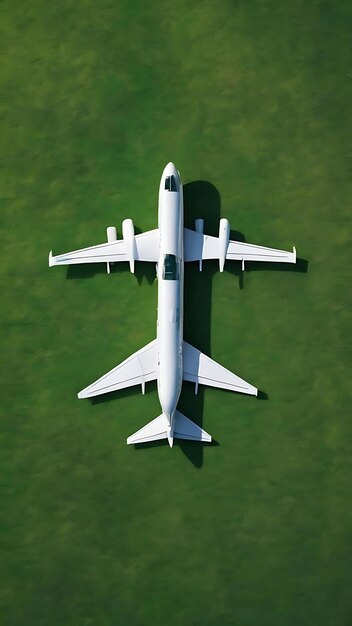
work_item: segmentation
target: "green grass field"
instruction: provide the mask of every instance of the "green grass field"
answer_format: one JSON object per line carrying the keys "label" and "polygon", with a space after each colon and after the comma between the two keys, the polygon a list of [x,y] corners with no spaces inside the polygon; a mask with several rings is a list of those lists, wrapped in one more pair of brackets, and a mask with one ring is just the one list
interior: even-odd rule
{"label": "green grass field", "polygon": [[[1,262],[1,504],[0,621],[3,626],[347,626],[352,623],[351,382],[351,185],[352,7],[348,0],[239,1],[81,0],[5,2],[1,3],[0,132]],[[140,231],[156,227],[157,191],[161,170],[170,159],[176,163],[185,184],[186,223],[191,226],[195,217],[206,217],[206,231],[216,235],[219,217],[228,216],[233,230],[250,242],[288,249],[295,243],[303,269],[251,267],[242,278],[238,266],[221,275],[211,262],[200,275],[196,267],[187,268],[185,288],[185,338],[261,389],[263,400],[207,388],[195,398],[192,387],[185,384],[179,408],[213,435],[217,445],[203,447],[184,443],[137,448],[126,446],[126,437],[160,413],[155,385],[149,385],[146,396],[133,389],[95,401],[77,401],[76,393],[155,336],[157,290],[151,267],[140,265],[135,278],[121,266],[109,277],[101,267],[48,269],[47,256],[52,247],[54,254],[104,241],[106,228],[131,217]]]}

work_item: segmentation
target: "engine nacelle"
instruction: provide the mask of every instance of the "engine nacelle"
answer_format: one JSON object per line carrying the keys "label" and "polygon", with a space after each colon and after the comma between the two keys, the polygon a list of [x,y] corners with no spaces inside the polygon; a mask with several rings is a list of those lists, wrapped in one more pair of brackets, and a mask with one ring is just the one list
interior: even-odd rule
{"label": "engine nacelle", "polygon": [[220,272],[223,272],[228,247],[230,238],[230,223],[226,218],[222,218],[219,223],[219,266]]}
{"label": "engine nacelle", "polygon": [[[117,240],[117,234],[116,227],[112,226],[108,227],[107,228],[107,239],[108,243],[112,243]],[[111,270],[111,266],[115,263],[107,261],[107,273],[110,274]]]}
{"label": "engine nacelle", "polygon": [[126,245],[126,252],[127,254],[131,272],[134,273],[134,267],[136,256],[136,249],[134,235],[134,225],[132,219],[125,219],[122,223],[122,229],[123,239]]}
{"label": "engine nacelle", "polygon": [[[195,231],[200,234],[203,235],[204,231],[204,219],[200,218],[195,220]],[[200,258],[199,261],[199,271],[202,271],[202,258]]]}
{"label": "engine nacelle", "polygon": [[110,227],[107,227],[107,239],[108,243],[111,243],[117,240],[117,232],[116,227],[112,226],[108,226]]}

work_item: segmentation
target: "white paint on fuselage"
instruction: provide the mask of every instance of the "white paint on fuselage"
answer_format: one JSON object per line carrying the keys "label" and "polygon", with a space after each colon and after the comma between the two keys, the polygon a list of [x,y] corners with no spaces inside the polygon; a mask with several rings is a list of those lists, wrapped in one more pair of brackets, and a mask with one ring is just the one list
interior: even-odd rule
{"label": "white paint on fuselage", "polygon": [[[158,374],[157,378],[158,394],[162,410],[168,422],[168,439],[171,447],[173,443],[174,419],[175,412],[181,391],[183,375],[182,349],[183,343],[183,283],[184,267],[183,244],[183,191],[179,174],[173,163],[169,163],[165,168],[162,174],[159,190],[158,224],[160,235],[160,252],[158,266],[158,306],[157,329],[158,351]],[[162,277],[164,258],[167,253],[177,256],[179,270],[178,279],[174,280],[167,280]],[[174,176],[177,182],[178,191],[171,191],[165,190],[165,180],[167,176]]]}

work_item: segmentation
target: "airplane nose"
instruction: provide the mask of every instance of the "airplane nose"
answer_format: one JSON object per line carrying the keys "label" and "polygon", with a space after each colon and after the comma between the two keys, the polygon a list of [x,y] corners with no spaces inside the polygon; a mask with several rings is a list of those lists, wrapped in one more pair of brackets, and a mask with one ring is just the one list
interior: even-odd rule
{"label": "airplane nose", "polygon": [[166,176],[175,175],[173,176],[178,176],[178,173],[176,168],[173,162],[170,162],[165,166],[163,174]]}

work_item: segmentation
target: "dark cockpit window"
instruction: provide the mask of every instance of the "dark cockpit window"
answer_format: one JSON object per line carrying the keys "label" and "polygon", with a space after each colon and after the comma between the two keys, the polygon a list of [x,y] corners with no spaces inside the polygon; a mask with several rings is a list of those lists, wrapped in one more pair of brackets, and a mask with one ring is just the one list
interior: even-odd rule
{"label": "dark cockpit window", "polygon": [[163,265],[162,278],[165,280],[178,280],[179,276],[178,263],[177,256],[170,254],[166,254],[164,257]]}
{"label": "dark cockpit window", "polygon": [[178,191],[177,184],[175,176],[171,175],[171,176],[166,177],[165,182],[165,190],[171,191],[175,191],[174,192]]}

